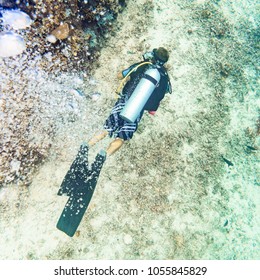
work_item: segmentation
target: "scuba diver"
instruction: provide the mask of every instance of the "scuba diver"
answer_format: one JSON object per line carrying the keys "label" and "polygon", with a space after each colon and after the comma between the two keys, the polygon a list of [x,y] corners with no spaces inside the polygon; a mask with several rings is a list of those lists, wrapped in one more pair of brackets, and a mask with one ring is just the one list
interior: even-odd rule
{"label": "scuba diver", "polygon": [[[124,142],[132,138],[145,111],[147,111],[151,114],[154,115],[166,93],[172,93],[170,80],[164,65],[168,60],[169,56],[168,51],[161,47],[143,55],[143,61],[134,64],[129,67],[118,74],[118,78],[123,79],[118,89],[119,97],[112,109],[111,113],[104,123],[104,130],[90,139],[88,143],[83,143],[75,159],[65,177],[58,192],[58,195],[67,195],[69,198],[61,215],[56,227],[71,237],[74,235],[90,202],[96,186],[99,175],[107,155],[110,156],[120,149]],[[89,147],[94,145],[108,135],[114,138],[106,150],[100,150],[90,168],[88,166],[88,151]]]}
{"label": "scuba diver", "polygon": [[126,140],[130,140],[133,136],[143,115],[144,111],[148,111],[150,114],[154,115],[160,104],[160,102],[164,97],[167,92],[172,93],[170,80],[164,65],[168,60],[169,56],[168,51],[164,48],[161,47],[143,55],[144,60],[138,63],[132,65],[118,74],[118,78],[126,80],[127,78],[129,79],[123,88],[119,98],[115,104],[110,115],[105,122],[104,129],[106,130],[96,135],[88,142],[89,146],[92,146],[109,134],[109,136],[115,138],[110,144],[106,151],[107,155],[111,155],[118,150]]}

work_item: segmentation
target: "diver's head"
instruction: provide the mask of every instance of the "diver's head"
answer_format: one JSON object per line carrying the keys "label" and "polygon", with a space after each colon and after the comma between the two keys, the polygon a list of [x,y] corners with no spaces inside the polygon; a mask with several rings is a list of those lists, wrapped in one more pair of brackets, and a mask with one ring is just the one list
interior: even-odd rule
{"label": "diver's head", "polygon": [[169,54],[167,50],[165,48],[161,47],[157,49],[155,49],[153,50],[153,54],[155,62],[162,65],[166,63],[167,62],[169,58]]}
{"label": "diver's head", "polygon": [[161,65],[165,64],[167,62],[169,58],[169,54],[168,52],[165,48],[161,47],[156,49],[155,50],[154,48],[152,52],[148,52],[143,55],[143,58],[146,60],[150,60],[154,63]]}

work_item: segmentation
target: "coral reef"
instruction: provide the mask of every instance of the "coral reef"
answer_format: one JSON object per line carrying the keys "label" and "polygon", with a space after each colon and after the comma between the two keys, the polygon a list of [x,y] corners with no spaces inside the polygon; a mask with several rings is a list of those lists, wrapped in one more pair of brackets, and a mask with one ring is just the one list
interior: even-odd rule
{"label": "coral reef", "polygon": [[49,75],[57,76],[64,72],[72,72],[84,70],[90,72],[95,65],[103,41],[113,29],[113,23],[119,13],[125,5],[125,1],[114,0],[92,1],[61,0],[54,2],[49,0],[31,1],[26,0],[16,1],[10,1],[2,0],[1,6],[6,12],[6,17],[0,20],[1,28],[5,33],[17,28],[8,15],[18,13],[24,15],[24,27],[28,27],[28,14],[32,20],[31,26],[25,30],[16,30],[17,36],[21,36],[26,43],[26,51],[22,50],[13,54],[21,54],[15,57],[3,58],[1,62],[1,74],[0,78],[1,84],[0,107],[1,137],[0,154],[0,187],[8,183],[18,180],[28,185],[30,181],[29,176],[35,168],[47,155],[52,142],[52,137],[55,133],[55,120],[49,115],[44,116],[40,109],[46,107],[41,98],[41,90],[37,85],[46,71]]}
{"label": "coral reef", "polygon": [[[118,12],[120,12],[125,4],[125,1],[112,0],[96,1],[78,1],[74,0],[68,1],[58,1],[54,4],[51,0],[31,1],[19,1],[19,5],[14,1],[3,1],[2,7],[18,8],[27,13],[34,21],[30,30],[27,34],[27,38],[30,43],[30,47],[28,51],[31,57],[37,55],[41,55],[49,51],[56,54],[56,59],[60,61],[59,66],[62,70],[81,69],[89,66],[87,62],[97,59],[96,50],[99,49],[104,35],[112,30],[112,22],[116,19]],[[57,35],[58,28],[66,28],[65,34],[59,38],[58,34],[56,45],[51,45],[47,37],[54,32]],[[94,46],[92,39],[93,35],[96,38]]]}

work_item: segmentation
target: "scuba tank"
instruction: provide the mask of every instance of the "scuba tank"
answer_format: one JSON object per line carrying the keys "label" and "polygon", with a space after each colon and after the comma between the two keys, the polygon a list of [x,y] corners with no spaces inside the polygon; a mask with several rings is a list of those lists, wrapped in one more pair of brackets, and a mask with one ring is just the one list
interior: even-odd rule
{"label": "scuba tank", "polygon": [[147,101],[158,84],[160,80],[160,74],[158,70],[159,69],[153,68],[146,71],[133,92],[120,114],[120,117],[125,120],[129,122],[134,123],[139,115],[143,109]]}

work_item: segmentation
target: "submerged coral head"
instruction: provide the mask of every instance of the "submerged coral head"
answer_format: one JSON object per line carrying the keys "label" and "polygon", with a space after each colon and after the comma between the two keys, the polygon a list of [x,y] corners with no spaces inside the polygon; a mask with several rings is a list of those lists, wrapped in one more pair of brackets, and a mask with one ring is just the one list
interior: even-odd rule
{"label": "submerged coral head", "polygon": [[62,23],[62,24],[52,31],[51,34],[52,35],[58,39],[61,40],[65,39],[69,36],[70,30],[68,23]]}
{"label": "submerged coral head", "polygon": [[0,35],[0,57],[10,57],[15,56],[22,53],[26,48],[25,42],[23,38],[19,35],[13,32],[1,32]]}
{"label": "submerged coral head", "polygon": [[19,10],[3,10],[2,12],[1,10],[2,16],[2,20],[4,25],[8,25],[14,29],[17,30],[21,29],[25,29],[30,26],[33,21],[31,19],[27,14]]}

